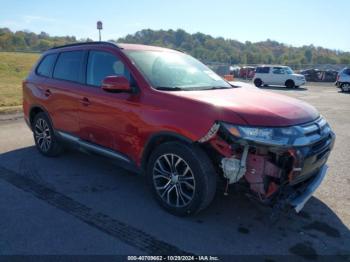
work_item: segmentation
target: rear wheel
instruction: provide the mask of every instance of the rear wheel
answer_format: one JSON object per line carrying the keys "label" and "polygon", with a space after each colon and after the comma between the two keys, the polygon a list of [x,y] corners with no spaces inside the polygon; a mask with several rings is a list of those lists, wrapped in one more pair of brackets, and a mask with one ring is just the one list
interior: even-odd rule
{"label": "rear wheel", "polygon": [[262,80],[260,79],[255,79],[254,81],[254,85],[257,87],[261,87],[262,85]]}
{"label": "rear wheel", "polygon": [[152,154],[148,162],[147,171],[148,181],[155,197],[159,204],[168,211],[173,214],[181,216],[191,215],[207,207],[212,201],[215,195],[216,189],[216,174],[210,160],[204,151],[197,146],[184,144],[179,142],[168,142],[158,146]]}
{"label": "rear wheel", "polygon": [[288,80],[285,82],[285,86],[288,88],[292,88],[295,87],[295,84],[293,80]]}
{"label": "rear wheel", "polygon": [[64,150],[58,139],[55,135],[50,121],[45,113],[41,112],[36,115],[33,122],[33,127],[32,125],[34,140],[37,148],[40,153],[46,156],[53,157],[58,155]]}

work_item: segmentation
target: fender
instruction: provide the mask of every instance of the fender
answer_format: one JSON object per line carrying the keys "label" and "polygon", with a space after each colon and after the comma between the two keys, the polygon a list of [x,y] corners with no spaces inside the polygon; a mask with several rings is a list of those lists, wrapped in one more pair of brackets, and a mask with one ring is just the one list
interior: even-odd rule
{"label": "fender", "polygon": [[162,131],[151,135],[145,144],[141,159],[141,168],[144,172],[145,171],[147,166],[147,162],[150,155],[156,146],[161,142],[178,140],[183,142],[187,144],[191,144],[195,142],[184,136],[178,134],[178,133],[166,131]]}
{"label": "fender", "polygon": [[41,105],[35,104],[31,106],[29,110],[28,119],[28,123],[27,123],[29,126],[31,130],[32,128],[32,120],[34,119],[31,119],[31,115],[34,109],[37,108],[38,108],[46,114],[49,120],[52,127],[54,127],[52,120],[49,113],[48,114],[48,110],[44,107]]}

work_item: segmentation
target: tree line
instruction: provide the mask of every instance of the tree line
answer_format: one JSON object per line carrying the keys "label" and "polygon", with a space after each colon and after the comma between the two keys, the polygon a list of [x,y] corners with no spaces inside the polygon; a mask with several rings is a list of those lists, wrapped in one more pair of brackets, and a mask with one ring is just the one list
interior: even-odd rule
{"label": "tree line", "polygon": [[[145,29],[112,41],[128,43],[134,43],[167,47],[184,51],[205,62],[216,62],[234,64],[288,64],[292,65],[313,64],[350,64],[350,52],[345,52],[318,47],[311,45],[299,47],[295,47],[267,39],[269,40],[254,43],[247,41],[243,43],[236,40],[215,37],[201,33],[197,33],[191,34],[181,29],[175,30],[157,30]],[[0,51],[14,51],[18,50],[29,51],[43,51],[54,46],[81,41],[91,41],[91,39],[77,39],[73,36],[67,36],[63,37],[51,36],[44,32],[37,34],[26,31],[21,31],[13,32],[7,28],[0,28]]]}

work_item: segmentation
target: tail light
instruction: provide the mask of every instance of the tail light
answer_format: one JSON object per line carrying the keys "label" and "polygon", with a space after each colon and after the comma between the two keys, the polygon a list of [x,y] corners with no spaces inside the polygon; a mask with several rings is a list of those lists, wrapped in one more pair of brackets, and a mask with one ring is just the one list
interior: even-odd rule
{"label": "tail light", "polygon": [[337,81],[339,81],[339,75],[337,75],[336,80]]}

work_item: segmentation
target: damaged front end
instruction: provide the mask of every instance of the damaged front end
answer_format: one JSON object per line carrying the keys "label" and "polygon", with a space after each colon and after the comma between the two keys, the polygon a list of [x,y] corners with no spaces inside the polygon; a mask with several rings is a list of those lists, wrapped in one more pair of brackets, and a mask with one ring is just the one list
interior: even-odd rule
{"label": "damaged front end", "polygon": [[197,141],[206,147],[216,165],[218,173],[230,184],[238,183],[243,184],[253,196],[261,202],[282,209],[289,206],[299,212],[310,197],[323,180],[327,169],[326,162],[334,144],[335,136],[328,124],[322,116],[316,120],[302,125],[276,128],[260,127],[238,126],[222,122],[215,123],[206,135]]}

